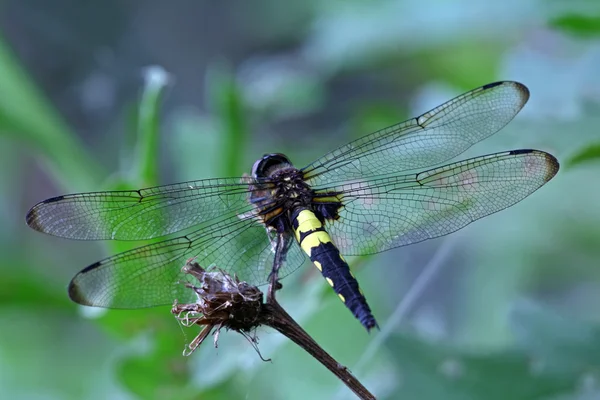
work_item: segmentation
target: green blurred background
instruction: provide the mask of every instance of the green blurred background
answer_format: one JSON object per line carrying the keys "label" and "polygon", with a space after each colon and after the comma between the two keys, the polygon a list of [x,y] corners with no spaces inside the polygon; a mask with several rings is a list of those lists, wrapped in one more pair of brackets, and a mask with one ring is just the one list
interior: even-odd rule
{"label": "green blurred background", "polygon": [[[563,166],[552,182],[521,203],[450,236],[351,262],[383,330],[368,335],[309,264],[283,282],[282,304],[319,343],[381,399],[600,399],[600,2],[593,0],[418,1],[414,0],[304,2],[258,1],[143,1],[7,0],[0,2],[0,384],[1,399],[346,399],[354,396],[323,367],[274,331],[259,330],[261,354],[273,361],[264,363],[241,335],[223,332],[217,350],[210,339],[192,357],[182,357],[183,345],[195,336],[196,329],[182,331],[166,307],[139,311],[107,311],[82,308],[70,302],[65,289],[74,273],[104,256],[126,248],[121,244],[73,242],[38,234],[25,226],[24,215],[35,202],[64,193],[143,186],[247,173],[255,159],[267,152],[284,152],[299,166],[350,140],[422,112],[462,92],[496,80],[518,80],[531,88],[531,99],[519,116],[504,130],[468,151],[464,157],[509,149],[536,148],[555,154]],[[169,76],[147,66],[160,65]]]}

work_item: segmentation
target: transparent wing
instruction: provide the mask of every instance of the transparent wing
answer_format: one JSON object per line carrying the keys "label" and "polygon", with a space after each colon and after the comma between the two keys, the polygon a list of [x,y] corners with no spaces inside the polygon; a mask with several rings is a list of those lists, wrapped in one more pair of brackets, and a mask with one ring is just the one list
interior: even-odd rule
{"label": "transparent wing", "polygon": [[549,154],[534,150],[517,150],[479,157],[443,166],[416,174],[392,176],[369,180],[359,180],[336,187],[327,188],[327,192],[340,192],[342,207],[339,220],[330,221],[327,228],[343,255],[371,254],[441,236],[458,230],[476,220],[515,204],[532,193],[551,179],[559,169],[558,161]]}
{"label": "transparent wing", "polygon": [[[195,301],[193,292],[183,286],[190,276],[182,273],[181,269],[189,258],[194,257],[199,264],[205,268],[215,267],[237,276],[242,280],[254,284],[265,283],[272,268],[273,248],[263,225],[248,213],[244,216],[230,214],[218,219],[213,224],[197,230],[187,235],[144,246],[107,258],[88,267],[77,274],[70,283],[69,290],[70,297],[76,302],[86,305],[113,308],[139,308],[172,304],[174,300],[181,302]],[[280,274],[280,278],[293,271],[301,265],[304,258],[297,245],[289,240],[285,267]]]}
{"label": "transparent wing", "polygon": [[[139,308],[173,303],[175,299],[179,301],[190,301],[191,291],[185,289],[183,283],[190,277],[180,272],[188,258],[195,257],[197,262],[205,268],[215,266],[252,284],[264,284],[272,268],[274,250],[270,239],[253,206],[249,202],[251,183],[244,183],[242,178],[202,180],[132,191],[97,192],[62,196],[47,200],[34,206],[27,215],[27,224],[39,231],[72,239],[95,240],[101,239],[132,240],[149,239],[185,230],[186,235],[143,246],[105,259],[86,268],[76,275],[69,287],[70,297],[81,304],[114,308]],[[286,263],[280,273],[281,278],[301,265],[304,258],[297,245],[289,241],[287,248]]]}
{"label": "transparent wing", "polygon": [[209,223],[229,210],[248,208],[247,196],[250,186],[239,178],[201,180],[131,191],[98,192],[68,195],[52,198],[36,204],[27,214],[26,221],[30,227],[42,232],[71,239],[90,240],[140,240],[158,237],[183,230],[196,225]]}
{"label": "transparent wing", "polygon": [[442,163],[460,154],[476,143],[490,136],[510,122],[528,100],[529,92],[525,86],[516,82],[497,82],[480,87],[455,98],[417,117],[360,138],[327,154],[303,169],[306,179],[314,189],[333,184],[340,184],[345,181],[429,167]]}

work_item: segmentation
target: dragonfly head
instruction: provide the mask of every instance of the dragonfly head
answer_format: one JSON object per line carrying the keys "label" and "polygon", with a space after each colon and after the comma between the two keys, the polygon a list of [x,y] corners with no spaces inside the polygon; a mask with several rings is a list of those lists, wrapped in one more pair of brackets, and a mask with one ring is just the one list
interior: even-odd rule
{"label": "dragonfly head", "polygon": [[252,170],[252,177],[256,179],[265,178],[270,177],[274,172],[279,170],[283,168],[287,168],[293,166],[288,157],[280,153],[272,153],[265,155],[254,163]]}

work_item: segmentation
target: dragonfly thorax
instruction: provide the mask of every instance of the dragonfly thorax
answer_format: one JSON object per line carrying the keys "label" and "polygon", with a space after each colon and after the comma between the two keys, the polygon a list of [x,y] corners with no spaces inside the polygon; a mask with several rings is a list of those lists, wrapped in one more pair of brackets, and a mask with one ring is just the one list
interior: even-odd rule
{"label": "dragonfly thorax", "polygon": [[314,192],[306,182],[302,171],[294,167],[284,154],[267,154],[255,162],[252,171],[252,176],[255,181],[251,191],[250,200],[256,207],[264,223],[279,232],[290,231],[290,219],[293,212],[299,208],[306,209],[311,209]]}

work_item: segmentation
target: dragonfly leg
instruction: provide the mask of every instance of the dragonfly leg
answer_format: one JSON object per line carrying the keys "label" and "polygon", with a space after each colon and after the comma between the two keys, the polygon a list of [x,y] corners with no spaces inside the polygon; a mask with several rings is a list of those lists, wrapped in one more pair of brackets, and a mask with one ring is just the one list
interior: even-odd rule
{"label": "dragonfly leg", "polygon": [[275,292],[283,287],[281,284],[278,277],[279,270],[282,266],[285,260],[285,254],[287,247],[287,242],[283,234],[279,233],[276,238],[275,254],[274,257],[272,270],[269,276],[269,287],[267,297],[267,301],[271,300],[275,301]]}

